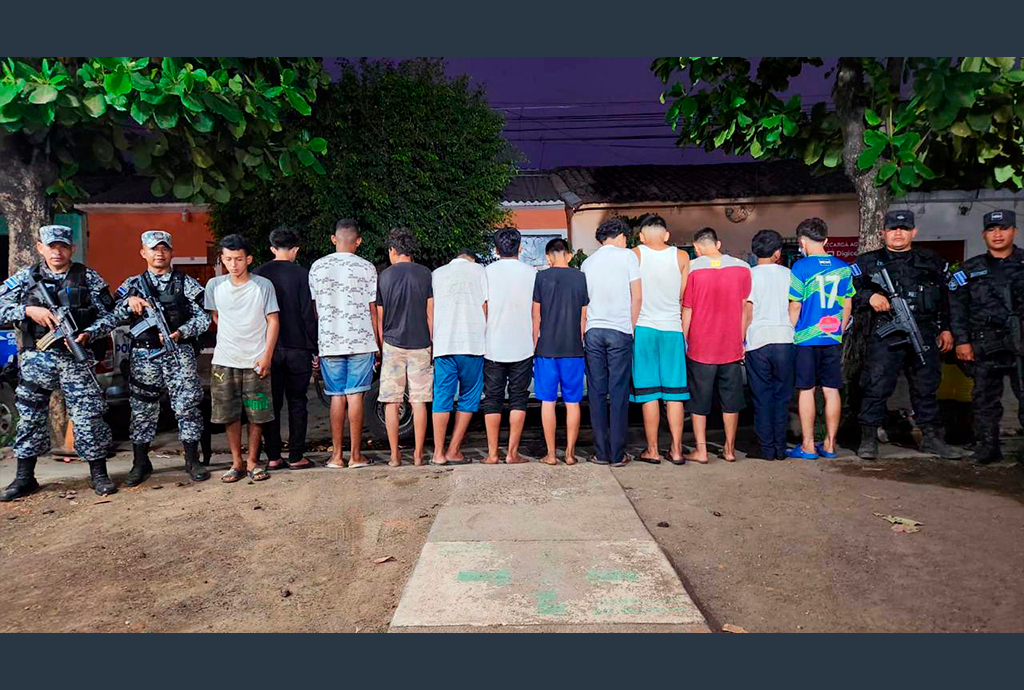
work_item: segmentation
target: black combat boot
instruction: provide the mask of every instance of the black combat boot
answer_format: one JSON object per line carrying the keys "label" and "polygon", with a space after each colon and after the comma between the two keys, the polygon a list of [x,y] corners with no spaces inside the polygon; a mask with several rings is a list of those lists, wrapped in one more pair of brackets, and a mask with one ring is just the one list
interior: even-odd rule
{"label": "black combat boot", "polygon": [[962,453],[951,446],[945,443],[939,428],[934,426],[922,426],[921,429],[922,436],[921,451],[945,459],[962,459]]}
{"label": "black combat boot", "polygon": [[89,461],[90,472],[89,485],[98,496],[106,496],[117,492],[117,488],[107,473],[106,460]]}
{"label": "black combat boot", "polygon": [[133,444],[133,464],[131,469],[124,482],[124,486],[129,487],[133,487],[142,483],[153,471],[153,467],[148,456],[150,443],[144,443],[142,444]]}
{"label": "black combat boot", "polygon": [[858,457],[865,459],[877,459],[879,452],[878,448],[877,427],[861,425],[861,438],[857,453]]}
{"label": "black combat boot", "polygon": [[29,458],[27,459],[17,459],[16,477],[0,494],[0,502],[8,502],[20,497],[26,496],[32,493],[38,489],[39,485],[34,476],[34,471],[37,459],[35,458]]}
{"label": "black combat boot", "polygon": [[998,439],[998,435],[987,434],[983,435],[977,435],[974,450],[969,459],[976,464],[983,465],[1001,461],[1003,458]]}
{"label": "black combat boot", "polygon": [[199,445],[199,441],[184,441],[183,444],[186,470],[193,481],[198,482],[208,480],[210,475],[208,471],[200,461]]}

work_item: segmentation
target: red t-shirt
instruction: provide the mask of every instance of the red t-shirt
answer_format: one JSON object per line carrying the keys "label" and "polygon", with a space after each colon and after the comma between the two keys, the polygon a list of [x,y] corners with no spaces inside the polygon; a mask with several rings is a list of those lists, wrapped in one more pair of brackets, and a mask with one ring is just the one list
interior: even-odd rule
{"label": "red t-shirt", "polygon": [[687,341],[687,356],[695,361],[706,364],[724,364],[742,360],[744,356],[742,329],[742,316],[744,304],[751,292],[751,270],[747,263],[726,255],[715,258],[702,256],[691,262],[682,304],[684,308],[691,308],[692,314]]}

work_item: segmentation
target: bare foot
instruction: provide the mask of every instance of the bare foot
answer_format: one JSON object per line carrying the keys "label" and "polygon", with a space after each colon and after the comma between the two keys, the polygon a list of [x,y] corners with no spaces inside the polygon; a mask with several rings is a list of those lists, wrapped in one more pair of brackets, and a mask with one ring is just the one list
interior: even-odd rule
{"label": "bare foot", "polygon": [[445,455],[435,452],[431,461],[432,464],[437,465],[446,465],[448,461]]}
{"label": "bare foot", "polygon": [[709,460],[707,456],[706,451],[702,453],[697,450],[695,450],[690,453],[684,456],[685,460],[702,464],[708,464]]}
{"label": "bare foot", "polygon": [[340,454],[332,454],[332,455],[326,464],[328,467],[337,468],[343,468],[347,466],[342,455]]}
{"label": "bare foot", "polygon": [[424,458],[422,456],[418,457],[414,456],[413,461],[414,466],[421,466],[425,464]]}
{"label": "bare foot", "polygon": [[361,454],[351,456],[348,465],[349,468],[357,468],[366,467],[372,464],[364,458]]}
{"label": "bare foot", "polygon": [[530,460],[519,455],[511,453],[507,455],[505,460],[506,464],[519,464],[526,463],[530,462]]}
{"label": "bare foot", "polygon": [[480,462],[483,464],[487,464],[491,465],[500,463],[500,458],[496,455],[489,455]]}
{"label": "bare foot", "polygon": [[737,458],[735,451],[735,447],[724,446],[723,448],[722,457],[725,461],[730,462],[735,462]]}
{"label": "bare foot", "polygon": [[573,454],[567,453],[565,457],[565,465],[573,465],[577,464],[577,460]]}
{"label": "bare foot", "polygon": [[557,457],[553,455],[547,455],[541,458],[540,462],[549,465],[557,465],[558,463]]}
{"label": "bare foot", "polygon": [[727,455],[728,454],[723,454],[722,458],[727,462],[735,462],[737,458],[736,458],[735,454]]}
{"label": "bare foot", "polygon": [[388,465],[390,467],[398,467],[402,465],[402,461],[400,457],[393,457],[389,460]]}

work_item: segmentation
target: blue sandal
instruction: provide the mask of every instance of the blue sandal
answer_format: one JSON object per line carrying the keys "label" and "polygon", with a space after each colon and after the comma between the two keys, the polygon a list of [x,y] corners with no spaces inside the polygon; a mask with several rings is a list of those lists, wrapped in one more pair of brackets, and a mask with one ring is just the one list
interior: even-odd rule
{"label": "blue sandal", "polygon": [[824,449],[823,444],[820,443],[816,445],[817,454],[823,458],[830,459],[834,459],[838,457],[838,454],[835,452],[829,452]]}
{"label": "blue sandal", "polygon": [[802,449],[802,445],[797,445],[787,451],[786,456],[790,458],[796,459],[813,460],[818,458],[817,454],[808,453]]}

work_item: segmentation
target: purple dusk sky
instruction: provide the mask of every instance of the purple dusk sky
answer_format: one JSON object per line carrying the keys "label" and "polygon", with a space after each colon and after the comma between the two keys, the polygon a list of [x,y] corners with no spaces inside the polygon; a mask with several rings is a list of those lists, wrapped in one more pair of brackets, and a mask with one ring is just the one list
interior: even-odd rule
{"label": "purple dusk sky", "polygon": [[[528,57],[459,57],[445,59],[447,72],[452,76],[469,75],[474,83],[485,87],[488,101],[506,116],[505,136],[524,153],[523,169],[551,169],[559,166],[704,163],[731,160],[726,156],[691,148],[681,149],[675,146],[675,137],[664,120],[665,107],[658,102],[663,85],[649,70],[653,57],[582,57],[560,58]],[[803,92],[805,104],[828,98],[829,85],[822,81],[820,73],[804,74],[794,82],[794,90]],[[331,70],[334,58],[325,58],[326,67]]]}

